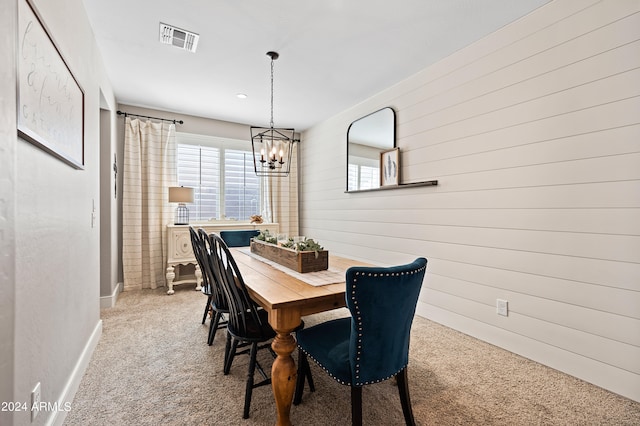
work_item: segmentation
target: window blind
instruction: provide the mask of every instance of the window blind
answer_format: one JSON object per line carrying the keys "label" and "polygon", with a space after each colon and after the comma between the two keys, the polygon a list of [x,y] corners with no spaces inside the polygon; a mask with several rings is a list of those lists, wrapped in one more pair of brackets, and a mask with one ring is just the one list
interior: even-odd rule
{"label": "window blind", "polygon": [[177,151],[177,162],[178,184],[194,188],[194,203],[187,206],[190,211],[190,220],[202,220],[219,219],[223,217],[228,219],[247,220],[251,215],[260,213],[260,182],[253,169],[252,151],[248,151],[187,144],[178,144]]}

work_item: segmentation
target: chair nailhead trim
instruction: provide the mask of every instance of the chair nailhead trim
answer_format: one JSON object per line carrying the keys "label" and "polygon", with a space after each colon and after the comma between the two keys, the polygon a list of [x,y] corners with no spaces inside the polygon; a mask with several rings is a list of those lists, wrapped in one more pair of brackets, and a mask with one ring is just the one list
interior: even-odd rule
{"label": "chair nailhead trim", "polygon": [[[356,298],[356,287],[354,285],[351,292],[351,297],[356,313],[355,319],[357,324],[358,333],[357,340],[357,346],[355,370],[355,378],[356,385],[366,385],[383,381],[395,376],[401,369],[395,373],[385,378],[374,381],[368,381],[363,383],[359,383],[360,375],[359,376],[360,368],[360,364],[362,352],[362,336],[363,326],[361,313],[358,306],[358,302]],[[358,276],[364,276],[376,278],[379,277],[389,277],[411,275],[418,273],[426,269],[426,266],[411,271],[379,273],[357,271],[353,279],[354,284],[358,281]]]}
{"label": "chair nailhead trim", "polygon": [[[360,362],[362,351],[362,335],[359,331],[357,341],[356,365],[355,369],[356,375],[355,385],[360,386],[372,384],[387,380],[397,375],[402,369],[406,368],[407,364],[394,373],[384,378],[378,380],[359,383]],[[385,277],[409,275],[418,273],[426,269],[426,264],[425,266],[417,269],[417,270],[395,273],[388,273],[356,272],[353,282],[357,282],[358,276],[379,277]],[[341,384],[349,386],[354,386],[354,383],[348,383],[334,376],[330,371],[308,352],[303,347],[297,346],[332,378]],[[355,319],[358,326],[358,330],[362,332],[362,318],[361,313],[358,307],[358,302],[355,297],[356,293],[355,287],[353,287],[351,293],[351,298],[356,309],[356,315]]]}

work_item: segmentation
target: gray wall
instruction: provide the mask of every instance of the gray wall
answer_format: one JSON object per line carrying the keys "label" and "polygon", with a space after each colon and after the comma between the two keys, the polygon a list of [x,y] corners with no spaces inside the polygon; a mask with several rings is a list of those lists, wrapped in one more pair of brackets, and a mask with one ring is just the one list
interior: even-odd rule
{"label": "gray wall", "polygon": [[[121,188],[115,188],[115,179],[113,167],[116,150],[116,137],[111,127],[115,127],[113,119],[113,112],[107,109],[100,109],[100,116],[100,242],[100,285],[101,307],[113,307],[117,298],[120,264],[120,254],[118,250],[120,238],[118,232],[119,218],[117,208],[118,204],[116,196],[121,197]],[[122,174],[122,157],[117,162],[118,172]]]}
{"label": "gray wall", "polygon": [[[305,132],[301,144],[301,234],[316,238],[331,251],[377,264],[398,264],[422,255],[430,259],[418,314],[613,391],[640,401],[640,158],[640,2],[631,0],[587,1],[555,1],[381,93]],[[345,194],[346,132],[351,121],[388,105],[397,111],[397,144],[401,150],[402,182],[439,179],[439,186]],[[495,315],[497,298],[509,301],[509,317]]]}
{"label": "gray wall", "polygon": [[[41,382],[41,401],[52,403],[70,401],[101,332],[99,313],[100,257],[99,114],[101,89],[112,106],[115,102],[81,0],[62,0],[54,3],[41,0],[34,0],[35,6],[84,92],[85,107],[84,127],[85,169],[76,170],[33,145],[16,137],[15,126],[16,85],[14,48],[17,44],[15,22],[18,0],[2,0],[0,53],[3,65],[1,69],[0,126],[2,154],[0,160],[3,205],[8,219],[0,220],[2,233],[2,297],[0,302],[2,343],[0,369],[2,400],[30,402],[30,394],[36,383]],[[3,425],[31,425],[29,412],[1,413]],[[41,412],[33,425],[62,420],[65,412]],[[99,217],[93,227],[90,219],[94,204]]]}
{"label": "gray wall", "polygon": [[[419,308],[419,314],[640,401],[640,311],[638,223],[640,164],[637,153],[640,79],[634,69],[638,69],[640,28],[637,0],[555,2],[305,133],[301,145],[302,234],[317,238],[331,251],[381,264],[399,263],[422,254],[431,260]],[[92,228],[90,218],[93,201],[100,212],[100,128],[109,124],[118,144],[122,143],[121,118],[115,117],[115,103],[81,0],[34,1],[85,93],[85,170],[77,171],[15,136],[15,20],[17,0],[3,0],[0,24],[0,95],[0,341],[0,400],[27,402],[34,384],[42,382],[42,401],[55,402],[71,399],[99,336],[100,258],[100,221]],[[402,151],[404,181],[440,179],[440,187],[345,195],[346,129],[352,120],[389,104],[398,112],[398,144]],[[249,134],[245,126],[207,120],[187,117],[182,131],[235,138]],[[29,413],[0,413],[1,425],[30,424]],[[495,298],[509,299],[511,311],[509,318],[495,316]],[[101,92],[112,122],[100,120]],[[35,425],[54,419],[56,413],[41,413]],[[110,287],[117,258],[110,261]],[[120,225],[112,216],[111,232]]]}
{"label": "gray wall", "polygon": [[[0,401],[14,401],[14,377],[13,373],[15,364],[14,350],[15,340],[14,328],[15,324],[15,259],[16,245],[14,229],[15,225],[15,212],[16,146],[17,142],[16,129],[15,62],[16,4],[13,0],[0,0],[0,64],[0,134],[0,301]],[[0,425],[12,425],[14,413],[0,410]]]}

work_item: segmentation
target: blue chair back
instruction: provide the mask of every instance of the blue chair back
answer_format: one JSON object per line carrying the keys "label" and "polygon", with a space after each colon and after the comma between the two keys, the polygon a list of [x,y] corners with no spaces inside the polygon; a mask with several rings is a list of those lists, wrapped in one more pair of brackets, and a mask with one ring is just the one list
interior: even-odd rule
{"label": "blue chair back", "polygon": [[428,260],[424,258],[418,258],[410,264],[390,267],[352,267],[346,271],[346,302],[352,316],[351,323],[351,334],[349,342],[349,355],[353,382],[352,386],[361,386],[391,378],[408,365],[408,358],[410,331]]}
{"label": "blue chair back", "polygon": [[227,247],[243,247],[250,246],[251,239],[256,236],[261,232],[257,230],[228,230],[226,231],[220,231],[219,235],[223,240],[226,243]]}

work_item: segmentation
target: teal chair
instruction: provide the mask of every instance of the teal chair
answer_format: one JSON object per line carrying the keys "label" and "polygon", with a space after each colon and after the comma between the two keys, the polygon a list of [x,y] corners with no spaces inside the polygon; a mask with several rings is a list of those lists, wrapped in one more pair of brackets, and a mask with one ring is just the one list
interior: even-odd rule
{"label": "teal chair", "polygon": [[418,258],[410,264],[390,267],[352,267],[346,271],[346,304],[352,316],[334,320],[300,330],[296,334],[299,349],[298,378],[293,402],[297,406],[301,401],[305,375],[299,370],[306,367],[308,356],[335,380],[351,387],[352,425],[362,425],[362,388],[366,385],[386,380],[395,376],[397,379],[401,403],[406,424],[415,425],[410,400],[407,373],[410,331],[426,269],[427,262],[426,258]]}
{"label": "teal chair", "polygon": [[228,247],[245,247],[250,246],[251,239],[261,233],[257,230],[228,230],[226,231],[220,231],[219,234]]}

